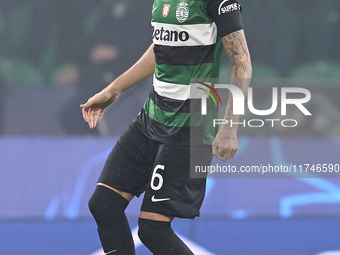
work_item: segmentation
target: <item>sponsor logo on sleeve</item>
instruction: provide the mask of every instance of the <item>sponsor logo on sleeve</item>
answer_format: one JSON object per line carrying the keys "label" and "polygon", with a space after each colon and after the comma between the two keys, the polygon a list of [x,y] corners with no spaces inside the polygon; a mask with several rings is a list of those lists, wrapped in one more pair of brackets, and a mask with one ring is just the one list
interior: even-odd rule
{"label": "sponsor logo on sleeve", "polygon": [[220,15],[228,13],[242,9],[239,3],[230,3],[229,0],[225,0],[223,1],[222,1],[218,8],[218,15]]}

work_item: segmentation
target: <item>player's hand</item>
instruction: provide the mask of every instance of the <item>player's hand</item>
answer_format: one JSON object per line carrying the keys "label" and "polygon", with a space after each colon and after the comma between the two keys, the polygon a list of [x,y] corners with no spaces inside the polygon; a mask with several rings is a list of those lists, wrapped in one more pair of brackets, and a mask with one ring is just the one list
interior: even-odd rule
{"label": "player's hand", "polygon": [[213,149],[213,155],[214,155],[219,159],[223,161],[226,161],[235,156],[239,148],[238,141],[236,134],[236,132],[228,130],[224,130],[221,128],[217,134],[212,145]]}
{"label": "player's hand", "polygon": [[91,129],[95,128],[98,123],[99,122],[100,122],[107,107],[108,106],[118,98],[118,95],[111,95],[103,91],[99,93],[90,98],[85,104],[79,105],[82,109],[83,118],[88,124]]}

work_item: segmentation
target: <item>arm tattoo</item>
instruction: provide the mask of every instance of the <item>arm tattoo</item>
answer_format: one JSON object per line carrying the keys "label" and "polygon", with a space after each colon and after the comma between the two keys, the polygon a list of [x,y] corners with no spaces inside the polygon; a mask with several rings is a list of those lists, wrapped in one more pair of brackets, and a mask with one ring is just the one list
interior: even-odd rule
{"label": "arm tattoo", "polygon": [[[239,30],[234,32],[227,35],[222,38],[222,42],[225,50],[230,60],[232,65],[231,76],[231,84],[235,85],[241,89],[246,98],[252,72],[251,60],[244,32],[243,30]],[[231,96],[229,96],[228,102],[225,115],[225,118],[232,118],[238,120],[239,116],[234,116],[232,108],[233,101]],[[228,94],[231,95],[231,92]]]}
{"label": "arm tattoo", "polygon": [[234,137],[228,136],[224,137],[222,137],[221,140],[231,140],[236,141],[238,140]]}
{"label": "arm tattoo", "polygon": [[252,70],[250,56],[243,30],[239,30],[223,37],[222,40],[225,50],[232,64],[232,71],[231,78],[250,78]]}

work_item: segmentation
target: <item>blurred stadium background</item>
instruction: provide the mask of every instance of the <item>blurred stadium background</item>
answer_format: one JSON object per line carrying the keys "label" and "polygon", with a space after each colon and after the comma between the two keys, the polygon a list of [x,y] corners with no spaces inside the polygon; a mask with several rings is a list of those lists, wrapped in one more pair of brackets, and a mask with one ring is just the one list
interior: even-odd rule
{"label": "blurred stadium background", "polygon": [[[149,46],[152,32],[150,21],[152,1],[128,0],[69,1],[17,0],[1,0],[0,5],[0,255],[30,254],[35,255],[97,255],[101,252],[95,224],[87,208],[87,201],[93,191],[104,160],[118,137],[139,112],[151,89],[151,80],[146,80],[123,95],[109,108],[103,121],[96,130],[90,131],[82,118],[79,106],[134,63]],[[232,163],[236,165],[252,165],[267,162],[274,164],[339,164],[340,142],[340,114],[339,109],[340,79],[340,2],[336,0],[319,1],[315,0],[242,0],[243,14],[247,38],[252,57],[254,79],[272,79],[271,85],[286,78],[307,78],[319,86],[313,86],[311,107],[315,115],[292,132],[276,129],[263,128],[260,133],[245,128],[240,130],[240,151]],[[219,179],[209,178],[207,186],[207,196],[202,209],[202,217],[194,221],[174,220],[174,228],[199,255],[245,255],[331,255],[340,254],[340,179],[293,177],[288,178],[266,179]],[[135,199],[127,210],[132,230],[136,230],[140,199]],[[151,254],[136,240],[137,255]],[[268,86],[258,86],[259,95],[268,94]],[[228,59],[224,56],[221,70],[228,70]],[[223,72],[222,77],[228,77],[228,72]]]}

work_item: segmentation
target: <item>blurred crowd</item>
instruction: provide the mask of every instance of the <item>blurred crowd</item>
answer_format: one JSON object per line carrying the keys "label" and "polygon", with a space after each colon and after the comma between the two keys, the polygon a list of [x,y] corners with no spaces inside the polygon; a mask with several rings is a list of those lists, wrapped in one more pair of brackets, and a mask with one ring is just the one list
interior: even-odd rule
{"label": "blurred crowd", "polygon": [[[54,1],[32,0],[23,1],[19,0],[3,0],[0,4],[0,73],[5,82],[12,84],[36,84],[43,85],[85,83],[81,80],[93,79],[99,75],[104,77],[105,83],[121,73],[135,61],[151,42],[151,30],[150,21],[152,1],[125,0],[71,1],[62,0]],[[319,1],[315,0],[259,0],[255,1],[243,0],[244,20],[246,31],[252,54],[253,61],[273,68],[281,78],[290,75],[294,67],[307,62],[324,61],[331,61],[336,62],[340,57],[340,51],[338,46],[340,42],[340,34],[338,29],[340,24],[340,3],[336,0]]]}
{"label": "blurred crowd", "polygon": [[[150,27],[148,20],[148,15],[151,3],[147,1],[126,0],[122,1],[112,0],[86,1],[75,0],[71,1],[62,0],[54,1],[32,0],[23,1],[17,0],[8,0],[0,2],[0,42],[1,70],[2,77],[9,83],[28,83],[44,85],[74,83],[79,81],[84,73],[88,74],[88,68],[95,75],[99,69],[105,72],[107,63],[114,67],[115,73],[121,73],[124,67],[133,63],[133,59],[138,57],[151,41],[151,36],[144,32]],[[26,75],[20,73],[26,70]]]}
{"label": "blurred crowd", "polygon": [[[73,123],[67,118],[74,118],[75,114],[69,114],[68,109],[75,109],[90,96],[99,91],[133,64],[147,48],[152,41],[152,29],[150,24],[152,1],[148,0],[61,0],[55,1],[33,0],[1,0],[0,8],[0,105],[4,102],[7,93],[3,88],[4,84],[11,86],[15,85],[54,86],[77,86],[77,94],[64,107],[64,116],[60,118],[66,123]],[[317,0],[241,0],[245,27],[253,64],[254,77],[340,77],[340,32],[340,2],[336,0],[321,1]],[[0,109],[0,134],[4,112]],[[229,62],[224,55],[224,66]]]}

